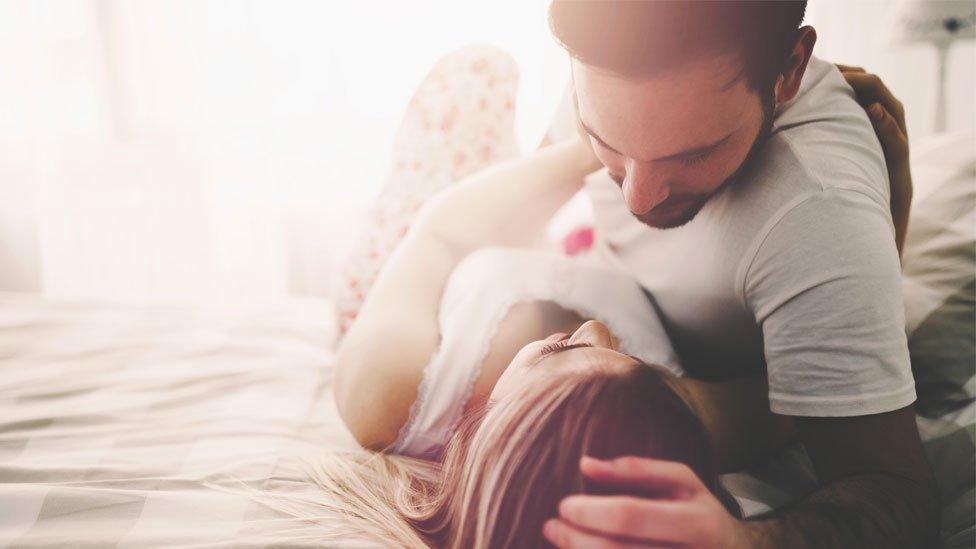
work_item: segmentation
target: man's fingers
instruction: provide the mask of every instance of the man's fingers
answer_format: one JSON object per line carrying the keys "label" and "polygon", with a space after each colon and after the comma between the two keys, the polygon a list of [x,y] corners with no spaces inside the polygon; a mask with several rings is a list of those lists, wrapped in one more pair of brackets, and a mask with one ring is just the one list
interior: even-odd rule
{"label": "man's fingers", "polygon": [[559,519],[551,519],[544,524],[543,533],[547,540],[560,549],[575,549],[579,548],[592,549],[647,549],[656,546],[652,544],[638,543],[604,536],[577,528]]}
{"label": "man's fingers", "polygon": [[632,491],[644,491],[654,498],[663,494],[673,497],[686,498],[696,493],[707,489],[689,465],[679,462],[631,456],[625,456],[606,461],[585,457],[580,462],[581,473],[601,484],[626,488]]}
{"label": "man's fingers", "polygon": [[650,500],[627,496],[574,495],[564,498],[559,505],[559,516],[566,522],[576,527],[610,536],[623,536],[658,542],[690,543],[694,539],[702,521],[695,513],[695,508],[683,501],[665,500]]}
{"label": "man's fingers", "polygon": [[880,103],[891,114],[903,133],[907,134],[904,118],[904,109],[902,104],[890,91],[877,75],[864,73],[849,72],[844,73],[844,77],[854,90],[858,101],[861,105],[866,107],[874,103]]}

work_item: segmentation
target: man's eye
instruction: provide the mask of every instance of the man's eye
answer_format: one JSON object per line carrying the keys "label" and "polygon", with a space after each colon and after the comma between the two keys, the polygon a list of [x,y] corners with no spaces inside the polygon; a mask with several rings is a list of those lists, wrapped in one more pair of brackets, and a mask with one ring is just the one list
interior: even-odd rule
{"label": "man's eye", "polygon": [[710,153],[705,153],[690,157],[686,157],[681,159],[681,163],[687,166],[691,166],[699,164],[705,161],[708,157]]}

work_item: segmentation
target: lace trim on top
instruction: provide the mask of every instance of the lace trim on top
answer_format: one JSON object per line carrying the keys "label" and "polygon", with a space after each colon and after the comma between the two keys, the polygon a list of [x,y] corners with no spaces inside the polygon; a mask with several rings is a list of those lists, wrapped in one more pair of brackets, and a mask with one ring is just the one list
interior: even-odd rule
{"label": "lace trim on top", "polygon": [[[551,301],[586,318],[594,318],[606,324],[618,339],[620,350],[648,362],[661,365],[676,375],[683,375],[680,364],[654,311],[639,285],[624,274],[584,260],[536,250],[485,248],[467,256],[452,273],[442,298],[439,319],[442,337],[440,347],[425,367],[415,402],[411,405],[408,420],[400,431],[392,452],[438,460],[444,446],[460,421],[464,406],[471,396],[483,362],[501,322],[515,304],[528,301]],[[477,344],[470,335],[477,334]]]}

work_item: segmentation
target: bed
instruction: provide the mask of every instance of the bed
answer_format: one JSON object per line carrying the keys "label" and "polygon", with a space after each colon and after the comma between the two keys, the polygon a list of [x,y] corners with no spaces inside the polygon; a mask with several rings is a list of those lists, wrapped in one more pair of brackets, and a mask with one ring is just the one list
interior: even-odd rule
{"label": "bed", "polygon": [[[262,306],[125,305],[95,302],[52,302],[32,295],[0,294],[0,547],[315,547],[314,534],[339,523],[324,510],[309,521],[259,503],[238,492],[243,485],[266,495],[322,496],[300,465],[324,453],[356,450],[356,444],[337,417],[330,392],[336,324],[332,303],[322,299],[297,299]],[[905,258],[906,312],[918,392],[918,423],[943,493],[943,547],[974,547],[974,371],[974,296],[976,173],[972,159],[972,136],[959,136],[916,147],[916,197]],[[813,488],[815,481],[802,447],[794,446],[749,471],[725,476],[723,480],[749,515],[779,506]],[[342,546],[367,546],[366,542],[352,537]]]}
{"label": "bed", "polygon": [[357,447],[334,413],[330,389],[334,324],[328,301],[302,300],[261,307],[122,306],[104,303],[52,302],[29,296],[5,294],[0,295],[0,536],[0,547],[238,547],[266,545],[257,534],[292,531],[298,521],[231,491],[239,481],[271,494],[314,489],[287,460],[323,451]]}

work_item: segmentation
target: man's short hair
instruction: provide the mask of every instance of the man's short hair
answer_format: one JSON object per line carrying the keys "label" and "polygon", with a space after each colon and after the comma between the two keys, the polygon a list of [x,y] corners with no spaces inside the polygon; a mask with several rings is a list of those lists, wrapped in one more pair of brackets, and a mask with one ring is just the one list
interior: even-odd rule
{"label": "man's short hair", "polygon": [[739,52],[744,62],[744,74],[750,87],[761,92],[769,92],[777,76],[783,69],[797,37],[807,4],[806,0],[772,0],[668,1],[552,0],[549,11],[549,23],[556,40],[576,59],[585,64],[603,69],[627,78],[638,79],[704,55]]}

